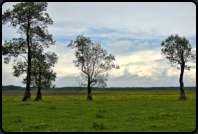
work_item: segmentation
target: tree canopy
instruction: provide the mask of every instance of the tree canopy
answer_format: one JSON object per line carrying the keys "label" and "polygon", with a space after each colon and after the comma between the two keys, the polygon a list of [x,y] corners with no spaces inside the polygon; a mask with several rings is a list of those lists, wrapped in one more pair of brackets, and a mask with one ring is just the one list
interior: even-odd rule
{"label": "tree canopy", "polygon": [[114,56],[110,54],[108,55],[107,51],[101,48],[101,44],[102,43],[98,42],[93,43],[90,39],[89,37],[83,37],[83,35],[78,35],[76,41],[74,41],[72,40],[70,44],[67,46],[73,49],[74,48],[76,49],[75,54],[76,60],[73,60],[73,62],[78,69],[82,71],[81,75],[87,83],[88,89],[88,94],[91,93],[91,87],[97,85],[105,87],[107,79],[106,79],[108,75],[108,71],[109,71],[114,68],[119,69],[119,66],[114,64],[115,58]]}
{"label": "tree canopy", "polygon": [[[31,86],[33,87],[37,87],[46,88],[55,87],[55,85],[52,85],[51,81],[55,81],[56,75],[51,68],[52,67],[53,67],[55,63],[57,63],[58,58],[56,54],[54,53],[49,52],[44,54],[39,54],[37,51],[38,56],[35,56],[32,60],[31,77]],[[18,61],[17,63],[13,65],[14,72],[13,73],[14,76],[19,77],[22,73],[23,72],[27,72],[27,63],[22,61]],[[25,77],[22,82],[22,83],[26,84],[27,80],[27,77]]]}
{"label": "tree canopy", "polygon": [[4,58],[6,64],[9,63],[11,56],[16,57],[20,56],[24,57],[27,62],[29,60],[22,54],[30,54],[31,58],[34,53],[34,51],[36,47],[49,47],[49,45],[54,45],[55,41],[53,41],[52,36],[52,35],[48,33],[47,26],[47,24],[53,24],[52,18],[50,18],[48,13],[45,12],[48,4],[45,2],[22,2],[20,3],[15,4],[17,5],[13,5],[13,10],[8,9],[3,13],[2,18],[2,24],[6,25],[6,23],[10,22],[10,26],[14,27],[19,26],[19,29],[16,31],[21,34],[21,38],[13,38],[13,39],[9,41],[5,40],[4,42],[4,46],[2,46],[2,55],[6,56],[8,57]]}
{"label": "tree canopy", "polygon": [[[196,53],[193,49],[192,51],[192,47],[189,41],[184,36],[183,38],[178,36],[178,34],[169,36],[165,41],[162,41],[161,46],[164,47],[161,51],[161,53],[164,57],[168,59],[170,61],[167,63],[171,64],[171,67],[177,67],[177,69],[181,69],[180,68],[182,64],[186,63],[190,60],[192,60],[196,59]],[[190,70],[190,66],[189,66],[185,64],[185,69]],[[178,66],[179,64],[180,66]]]}
{"label": "tree canopy", "polygon": [[26,91],[24,95],[23,101],[30,100],[31,100],[30,90],[31,76],[31,61],[36,51],[36,50],[41,49],[44,47],[48,47],[55,44],[55,42],[52,38],[52,35],[48,33],[47,26],[49,24],[53,24],[52,17],[51,19],[49,15],[46,11],[48,3],[46,2],[21,2],[14,5],[13,6],[13,10],[7,9],[2,15],[2,24],[10,23],[10,26],[15,27],[19,26],[17,32],[20,33],[21,37],[19,38],[13,38],[13,39],[9,41],[5,40],[4,42],[4,46],[2,46],[2,56],[8,56],[4,58],[4,63],[8,64],[12,56],[16,58],[19,56],[21,56],[26,60],[27,64],[27,78]]}

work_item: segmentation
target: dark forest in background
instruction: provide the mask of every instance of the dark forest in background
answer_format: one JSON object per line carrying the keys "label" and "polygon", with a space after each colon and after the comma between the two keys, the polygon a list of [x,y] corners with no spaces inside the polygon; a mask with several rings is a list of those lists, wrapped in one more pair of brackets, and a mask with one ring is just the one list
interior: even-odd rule
{"label": "dark forest in background", "polygon": [[[92,91],[120,91],[137,90],[180,90],[180,89],[179,85],[178,87],[114,87],[98,88],[93,88]],[[45,88],[41,90],[44,91],[87,91],[87,89],[86,88],[82,89],[81,89],[78,87],[58,87],[54,88]],[[25,87],[10,85],[6,85],[8,86],[2,86],[2,91],[25,91]],[[196,90],[196,87],[184,87],[186,91],[187,90]],[[31,91],[36,91],[39,89],[37,88],[31,88]]]}

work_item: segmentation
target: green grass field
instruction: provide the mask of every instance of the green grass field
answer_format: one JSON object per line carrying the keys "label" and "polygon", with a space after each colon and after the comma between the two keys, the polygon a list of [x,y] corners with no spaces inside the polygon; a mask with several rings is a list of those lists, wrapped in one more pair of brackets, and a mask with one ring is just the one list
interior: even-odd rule
{"label": "green grass field", "polygon": [[[2,130],[6,132],[98,132],[149,132],[193,132],[196,128],[196,91],[186,91],[187,101],[178,101],[180,95],[180,91],[95,91],[95,93],[104,93],[92,95],[93,101],[86,101],[86,95],[59,95],[43,96],[43,101],[35,102],[36,101],[25,102],[21,102],[22,96],[2,96]],[[32,96],[32,100],[36,97]]]}

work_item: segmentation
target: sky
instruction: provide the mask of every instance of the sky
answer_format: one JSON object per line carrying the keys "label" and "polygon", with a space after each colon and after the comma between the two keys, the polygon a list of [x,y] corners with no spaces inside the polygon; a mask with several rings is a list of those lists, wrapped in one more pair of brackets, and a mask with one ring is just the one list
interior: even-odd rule
{"label": "sky", "polygon": [[[81,2],[52,2],[54,3],[48,2],[47,12],[48,12],[53,21],[53,25],[48,25],[48,31],[56,42],[54,45],[49,48],[45,49],[45,52],[55,52],[58,57],[58,62],[52,69],[58,74],[55,82],[52,83],[57,87],[76,86],[76,79],[80,74],[80,70],[74,65],[75,55],[74,56],[75,49],[71,49],[66,46],[72,41],[70,40],[76,40],[77,36],[80,35],[91,38],[92,42],[101,42],[101,47],[111,54],[115,56],[115,63],[119,65],[121,69],[112,69],[109,73],[110,75],[107,82],[107,87],[159,87],[180,86],[179,82],[180,70],[171,66],[166,58],[161,55],[161,49],[163,48],[161,45],[162,41],[169,37],[169,36],[177,34],[182,37],[186,37],[189,41],[193,49],[196,50],[196,5],[192,2],[118,2],[120,3],[112,2]],[[21,82],[25,74],[15,78],[12,74],[13,71],[12,66],[14,57],[11,58],[11,62],[5,65],[4,60],[5,56],[2,56],[2,85],[13,85],[25,87],[25,85]],[[191,66],[190,71],[186,70],[184,72],[184,86],[196,86],[196,60],[192,60],[186,63],[186,64]],[[8,22],[6,25],[2,25],[2,45],[4,44],[4,40],[10,40],[13,38],[18,38],[21,36],[17,32],[17,28],[8,27]],[[12,10],[13,6],[17,2],[7,2],[2,4],[2,13],[9,8]],[[23,61],[23,57],[18,57],[21,58]]]}

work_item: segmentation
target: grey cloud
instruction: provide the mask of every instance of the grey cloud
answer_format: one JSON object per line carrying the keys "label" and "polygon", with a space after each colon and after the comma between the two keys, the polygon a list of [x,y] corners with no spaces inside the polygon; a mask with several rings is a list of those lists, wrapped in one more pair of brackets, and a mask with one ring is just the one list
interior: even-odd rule
{"label": "grey cloud", "polygon": [[[22,75],[18,77],[13,76],[12,72],[2,72],[2,85],[10,85],[21,86],[25,87],[25,84],[21,84],[23,83],[21,82],[25,76],[25,74]],[[16,80],[17,78],[17,82]]]}
{"label": "grey cloud", "polygon": [[[154,62],[156,62],[160,65],[164,64],[162,65],[165,67],[170,68],[171,66],[171,64],[168,64],[169,60],[165,58],[157,60],[154,60]],[[189,65],[191,69],[196,69],[196,65]],[[189,63],[196,63],[196,59],[195,61],[191,61],[186,63],[187,66],[188,64]],[[174,66],[174,68],[175,68],[175,67]]]}
{"label": "grey cloud", "polygon": [[73,75],[68,75],[60,78],[62,79],[60,80],[70,79],[74,79],[76,77]]}
{"label": "grey cloud", "polygon": [[135,72],[137,73],[140,72],[144,72],[141,70],[139,71]]}
{"label": "grey cloud", "polygon": [[[2,77],[2,81],[6,81],[11,75],[12,77],[12,73],[8,72],[3,72]],[[14,77],[14,76],[13,75],[13,77]]]}
{"label": "grey cloud", "polygon": [[[196,24],[196,7],[191,3],[144,3],[97,3],[76,3],[70,2],[72,3],[63,2],[65,3],[55,2],[48,2],[48,6],[47,11],[52,18],[54,22],[55,29],[58,28],[59,30],[55,33],[60,35],[62,34],[66,35],[70,34],[73,35],[77,35],[81,32],[86,32],[82,28],[86,28],[90,26],[108,28],[121,31],[120,32],[110,33],[104,34],[104,36],[111,37],[111,36],[118,37],[128,37],[136,39],[159,39],[159,36],[169,36],[171,31],[167,29],[172,29],[172,31],[178,31],[178,33],[187,36],[192,36],[196,35],[195,28]],[[10,5],[17,4],[9,2],[3,5],[2,11],[4,11],[9,7],[13,7]],[[76,22],[83,24],[84,25],[76,25]],[[183,16],[188,16],[188,19],[184,19]],[[66,22],[72,22],[70,23],[61,23],[65,21]],[[54,10],[57,8],[61,10]],[[62,30],[61,34],[60,34],[61,27]],[[169,8],[168,12],[166,7]],[[125,21],[119,21],[123,19]],[[122,33],[123,30],[125,34]],[[117,10],[119,6],[119,10]],[[154,16],[158,16],[157,18]],[[80,31],[77,29],[81,29]],[[71,24],[74,23],[74,25]],[[51,26],[48,27],[51,28]]]}
{"label": "grey cloud", "polygon": [[156,62],[165,62],[169,61],[165,58],[162,59],[154,60]]}
{"label": "grey cloud", "polygon": [[[135,74],[133,75],[128,72],[128,68],[125,68],[124,73],[123,75],[118,77],[112,78],[111,77],[107,83],[107,85],[110,87],[114,86],[125,87],[146,87],[167,86],[179,86],[179,82],[178,79],[179,79],[178,75],[168,76],[167,73],[168,69],[167,68],[162,70],[161,73],[152,72],[155,77],[159,79],[157,80],[153,80],[153,78],[144,76],[140,76],[137,74]],[[158,70],[161,68],[155,68],[154,69]],[[122,85],[118,84],[116,83],[122,83]],[[192,86],[192,83],[191,84]]]}
{"label": "grey cloud", "polygon": [[[187,75],[184,74],[183,83],[184,81],[184,86],[196,86],[196,80],[192,81],[189,81],[193,79],[189,77],[191,76]],[[179,81],[178,80],[178,82],[179,82]]]}
{"label": "grey cloud", "polygon": [[173,79],[177,79],[178,77],[178,75],[176,75],[168,76],[167,73],[170,68],[163,68],[165,69],[159,68],[152,68],[159,71],[160,69],[160,73],[154,73],[152,74],[158,78],[158,79],[163,80]]}
{"label": "grey cloud", "polygon": [[58,87],[72,86],[75,84],[75,78],[77,78],[73,75],[66,75],[68,76],[60,77],[61,78],[57,77],[57,80],[53,83]]}
{"label": "grey cloud", "polygon": [[124,74],[120,76],[112,78],[110,79],[113,80],[148,80],[151,78],[144,76],[140,76],[137,74],[132,74],[129,72],[127,67],[125,67],[125,70],[123,72]]}

